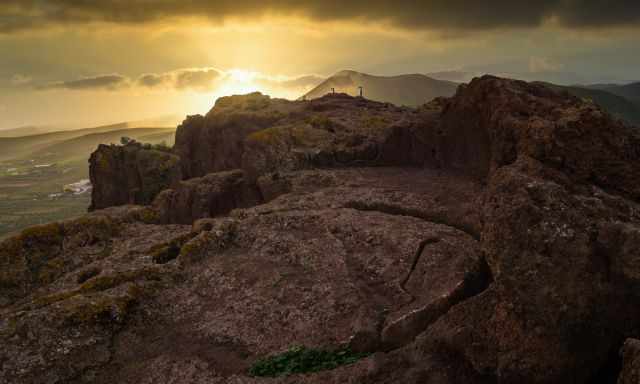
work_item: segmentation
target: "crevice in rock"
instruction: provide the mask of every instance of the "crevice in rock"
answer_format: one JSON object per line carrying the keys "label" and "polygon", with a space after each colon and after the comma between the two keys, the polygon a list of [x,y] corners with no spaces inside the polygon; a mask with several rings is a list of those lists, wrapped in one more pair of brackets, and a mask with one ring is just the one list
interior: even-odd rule
{"label": "crevice in rock", "polygon": [[411,297],[411,300],[408,305],[416,301],[416,297],[411,292],[406,289],[406,285],[410,279],[418,264],[420,260],[426,246],[432,244],[436,243],[440,240],[436,238],[432,238],[425,240],[421,241],[412,259],[412,263],[404,279],[400,283],[400,287],[403,292]]}
{"label": "crevice in rock", "polygon": [[623,345],[623,341],[615,343],[607,355],[607,359],[603,363],[587,382],[587,384],[616,384],[617,382],[623,367],[623,359],[620,352]]}
{"label": "crevice in rock", "polygon": [[169,244],[166,249],[153,255],[153,259],[154,263],[159,264],[165,264],[175,259],[179,256],[181,249],[178,245],[174,244]]}
{"label": "crevice in rock", "polygon": [[359,201],[350,201],[345,204],[345,208],[355,209],[361,211],[375,211],[391,215],[407,216],[416,218],[433,223],[445,225],[463,232],[470,236],[474,239],[478,241],[480,240],[480,233],[475,229],[470,226],[454,223],[444,218],[433,215],[431,215],[416,209],[409,209],[380,202],[370,203]]}
{"label": "crevice in rock", "polygon": [[77,277],[77,282],[78,284],[82,284],[88,280],[100,274],[102,269],[95,267],[91,268],[81,271]]}
{"label": "crevice in rock", "polygon": [[383,329],[381,336],[381,343],[384,351],[388,351],[402,347],[413,341],[416,337],[427,329],[432,324],[449,311],[450,308],[485,291],[493,281],[492,275],[489,267],[484,258],[480,258],[474,269],[465,275],[463,280],[449,295],[443,296],[436,300],[420,308],[410,312],[390,324]]}

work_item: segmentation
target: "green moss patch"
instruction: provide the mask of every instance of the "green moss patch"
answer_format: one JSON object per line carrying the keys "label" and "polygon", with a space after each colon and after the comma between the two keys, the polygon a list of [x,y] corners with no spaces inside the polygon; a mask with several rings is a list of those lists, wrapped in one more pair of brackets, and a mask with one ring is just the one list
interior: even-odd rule
{"label": "green moss patch", "polygon": [[342,348],[335,350],[322,350],[303,347],[294,347],[283,353],[262,359],[255,362],[249,371],[250,376],[263,377],[273,377],[284,376],[295,374],[310,373],[327,370],[331,370],[344,365],[352,364],[361,359],[370,355],[367,353],[356,353],[347,348]]}

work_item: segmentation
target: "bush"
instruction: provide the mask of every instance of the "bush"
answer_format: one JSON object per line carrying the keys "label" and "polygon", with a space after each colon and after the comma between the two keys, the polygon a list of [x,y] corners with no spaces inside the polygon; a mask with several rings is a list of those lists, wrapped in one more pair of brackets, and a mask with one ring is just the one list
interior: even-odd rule
{"label": "bush", "polygon": [[143,149],[148,150],[155,150],[165,152],[171,152],[172,148],[167,145],[166,141],[163,141],[157,144],[145,143],[142,146]]}
{"label": "bush", "polygon": [[128,137],[121,137],[120,142],[123,145],[127,145],[136,141]]}

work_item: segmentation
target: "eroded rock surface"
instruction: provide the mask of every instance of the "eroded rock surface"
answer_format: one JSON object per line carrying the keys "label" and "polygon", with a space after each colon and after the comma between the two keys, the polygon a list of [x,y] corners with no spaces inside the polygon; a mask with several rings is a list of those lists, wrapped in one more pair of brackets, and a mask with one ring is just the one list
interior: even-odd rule
{"label": "eroded rock surface", "polygon": [[[152,205],[108,208],[74,221],[33,228],[0,244],[0,343],[0,382],[23,383],[452,383],[585,383],[616,380],[619,371],[611,368],[625,339],[637,337],[640,329],[639,291],[640,271],[640,134],[590,104],[538,85],[486,76],[460,88],[452,99],[440,99],[415,110],[340,95],[332,95],[309,102],[279,100],[256,94],[220,99],[207,116],[191,116],[179,127],[174,154],[183,179],[158,195]],[[298,345],[322,349],[344,347],[371,354],[357,362],[328,371],[274,378],[250,377],[248,368],[261,357],[277,354]],[[629,340],[623,349],[624,369],[619,382],[635,382],[635,341]],[[113,168],[114,177],[130,177]]]}
{"label": "eroded rock surface", "polygon": [[254,183],[249,182],[241,170],[213,173],[202,177],[179,182],[174,188],[165,190],[155,198],[152,205],[158,214],[162,223],[175,223],[190,224],[199,219],[213,217],[229,213],[233,209],[253,206],[262,203],[263,199],[259,189]]}

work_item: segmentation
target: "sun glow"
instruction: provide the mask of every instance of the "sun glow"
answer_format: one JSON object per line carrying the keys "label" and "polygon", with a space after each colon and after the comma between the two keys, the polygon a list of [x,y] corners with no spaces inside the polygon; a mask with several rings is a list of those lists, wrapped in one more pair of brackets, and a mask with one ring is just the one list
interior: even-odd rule
{"label": "sun glow", "polygon": [[263,88],[255,81],[259,75],[259,73],[241,69],[232,69],[227,71],[227,73],[219,88],[215,93],[218,97],[223,96],[239,94],[244,94],[259,91],[265,92]]}
{"label": "sun glow", "polygon": [[198,113],[203,113],[209,110],[215,101],[220,97],[234,95],[241,95],[256,92],[269,93],[270,89],[266,89],[258,81],[260,74],[252,71],[241,69],[232,69],[226,71],[213,92],[204,93],[199,95],[195,106]]}
{"label": "sun glow", "polygon": [[206,113],[218,98],[226,96],[237,95],[242,95],[255,92],[260,92],[271,97],[280,98],[296,99],[309,90],[309,87],[293,87],[285,85],[290,78],[283,76],[270,76],[263,73],[244,69],[235,68],[227,70],[221,70],[221,76],[215,81],[214,86],[210,91],[202,93],[200,92],[193,92],[185,102],[189,107],[189,113]]}
{"label": "sun glow", "polygon": [[258,75],[258,73],[241,69],[233,69],[228,71],[227,71],[230,79],[234,81],[245,83],[251,83]]}

